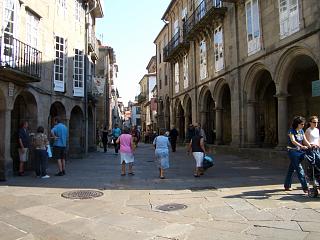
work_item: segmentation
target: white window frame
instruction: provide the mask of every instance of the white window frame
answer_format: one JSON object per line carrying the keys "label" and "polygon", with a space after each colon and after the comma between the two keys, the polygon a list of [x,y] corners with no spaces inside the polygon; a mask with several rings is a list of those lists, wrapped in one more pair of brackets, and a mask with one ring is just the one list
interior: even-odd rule
{"label": "white window frame", "polygon": [[81,18],[81,8],[82,8],[81,4],[79,0],[74,0],[75,2],[75,9],[74,7],[75,13],[75,18],[76,22],[80,22]]}
{"label": "white window frame", "polygon": [[183,73],[184,85],[184,89],[188,88],[189,86],[188,71],[188,54],[185,54],[183,57]]}
{"label": "white window frame", "polygon": [[68,0],[57,0],[57,14],[59,15],[63,15],[65,17],[67,13],[67,8],[66,1]]}
{"label": "white window frame", "polygon": [[300,30],[299,8],[299,0],[279,0],[279,9],[280,39],[281,39],[285,38]]}
{"label": "white window frame", "polygon": [[261,50],[261,35],[260,20],[259,5],[259,1],[257,0],[249,0],[245,2],[246,20],[247,39],[248,55],[249,56]]}
{"label": "white window frame", "polygon": [[174,66],[174,73],[175,89],[175,93],[179,93],[179,64],[177,61]]}
{"label": "white window frame", "polygon": [[182,9],[181,14],[181,19],[182,21],[186,21],[187,19],[187,7],[186,7]]}
{"label": "white window frame", "polygon": [[39,38],[38,40],[39,34],[39,27],[40,19],[29,11],[26,11],[26,16],[27,14],[26,21],[26,43],[32,47],[34,48],[38,48]]}
{"label": "white window frame", "polygon": [[[19,57],[17,52],[17,56],[15,50],[15,43],[13,39],[16,35],[18,31],[18,20],[19,6],[19,2],[16,0],[4,0],[4,2],[2,2],[3,7],[3,11],[1,31],[1,46],[3,46],[1,52],[1,59],[3,59],[6,61],[1,64],[5,65],[9,65],[13,67],[16,65],[16,60],[17,62]],[[8,29],[9,24],[10,28]]]}
{"label": "white window frame", "polygon": [[63,92],[65,91],[65,75],[66,71],[65,66],[66,62],[65,55],[66,48],[65,50],[66,43],[65,45],[65,39],[61,37],[57,36],[55,38],[55,52],[54,71],[54,91]]}
{"label": "white window frame", "polygon": [[214,32],[214,46],[215,64],[215,71],[217,72],[223,69],[224,67],[224,48],[223,43],[224,45],[223,36],[223,31],[222,26],[220,26],[216,28]]}
{"label": "white window frame", "polygon": [[79,49],[74,49],[73,69],[73,95],[79,97],[83,97],[84,95],[84,51]]}
{"label": "white window frame", "polygon": [[207,57],[206,42],[205,40],[201,40],[199,46],[199,52],[200,56],[199,61],[199,74],[200,80],[207,78]]}

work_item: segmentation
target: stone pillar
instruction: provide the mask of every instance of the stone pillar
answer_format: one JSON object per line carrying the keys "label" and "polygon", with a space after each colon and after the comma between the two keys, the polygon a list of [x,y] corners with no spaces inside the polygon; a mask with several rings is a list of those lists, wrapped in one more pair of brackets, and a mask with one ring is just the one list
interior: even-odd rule
{"label": "stone pillar", "polygon": [[288,118],[287,99],[288,95],[277,95],[278,103],[278,143],[277,147],[278,149],[282,149],[286,147],[287,146],[288,136],[287,138],[288,124]]}
{"label": "stone pillar", "polygon": [[255,112],[255,102],[253,101],[248,101],[247,104],[247,132],[248,142],[248,146],[255,146],[256,144],[256,129]]}
{"label": "stone pillar", "polygon": [[217,108],[215,109],[216,113],[216,128],[215,126],[216,132],[216,142],[217,144],[221,144],[222,142],[222,113],[223,109],[219,108]]}
{"label": "stone pillar", "polygon": [[206,116],[207,112],[203,111],[200,112],[200,117],[199,122],[203,128],[204,124],[205,126],[206,120]]}
{"label": "stone pillar", "polygon": [[4,127],[0,130],[2,137],[7,141],[2,141],[2,142],[0,146],[0,181],[2,181],[6,180],[6,177],[11,170],[13,165],[11,156],[10,152],[11,144],[11,108],[10,110],[6,109],[7,110],[3,110],[0,114],[1,121],[3,121],[3,125]]}

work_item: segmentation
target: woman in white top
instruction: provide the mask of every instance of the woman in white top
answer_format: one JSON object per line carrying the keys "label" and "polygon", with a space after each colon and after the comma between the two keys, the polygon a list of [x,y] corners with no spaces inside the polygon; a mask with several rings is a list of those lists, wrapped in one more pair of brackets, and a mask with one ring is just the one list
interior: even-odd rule
{"label": "woman in white top", "polygon": [[319,149],[320,147],[320,142],[319,129],[317,128],[318,124],[318,117],[316,116],[311,116],[309,119],[309,123],[310,127],[306,130],[305,134],[306,138],[309,142],[312,147],[315,148]]}

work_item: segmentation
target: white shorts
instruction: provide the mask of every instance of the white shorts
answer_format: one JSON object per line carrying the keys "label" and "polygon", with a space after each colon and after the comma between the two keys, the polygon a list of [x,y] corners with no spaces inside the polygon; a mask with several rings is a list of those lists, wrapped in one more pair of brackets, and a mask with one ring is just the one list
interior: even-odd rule
{"label": "white shorts", "polygon": [[126,164],[131,163],[135,162],[134,161],[134,157],[133,153],[121,153],[120,151],[120,164],[122,164],[122,162],[125,162]]}
{"label": "white shorts", "polygon": [[29,154],[28,148],[23,148],[25,149],[19,148],[18,150],[19,154],[19,158],[20,162],[27,162],[28,160],[28,152]]}
{"label": "white shorts", "polygon": [[196,161],[196,167],[201,167],[203,166],[203,162],[204,154],[203,152],[194,152],[192,153],[194,158]]}

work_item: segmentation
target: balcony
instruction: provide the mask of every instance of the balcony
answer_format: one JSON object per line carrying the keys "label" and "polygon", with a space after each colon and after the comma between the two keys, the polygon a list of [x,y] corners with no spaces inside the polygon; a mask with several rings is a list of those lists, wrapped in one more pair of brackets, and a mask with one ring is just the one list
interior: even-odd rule
{"label": "balcony", "polygon": [[146,95],[147,94],[141,93],[139,94],[137,99],[138,103],[142,103],[142,102],[146,101],[147,98]]}
{"label": "balcony", "polygon": [[40,82],[41,80],[41,63],[42,53],[38,50],[26,44],[11,36],[5,35],[4,37],[0,37],[0,80],[14,82],[12,83],[27,84],[25,83]]}
{"label": "balcony", "polygon": [[223,18],[227,10],[224,3],[227,2],[234,2],[230,0],[203,0],[184,24],[184,35],[187,40],[192,40],[196,39],[199,34],[204,33],[208,31],[213,32],[214,25],[213,23],[218,20]]}
{"label": "balcony", "polygon": [[180,35],[180,31],[178,32],[177,32],[169,42],[167,46],[163,49],[164,53],[163,52],[164,60],[164,61],[169,62],[176,59],[179,55],[184,54],[185,50],[187,50],[189,46],[189,44],[183,37],[181,33]]}

